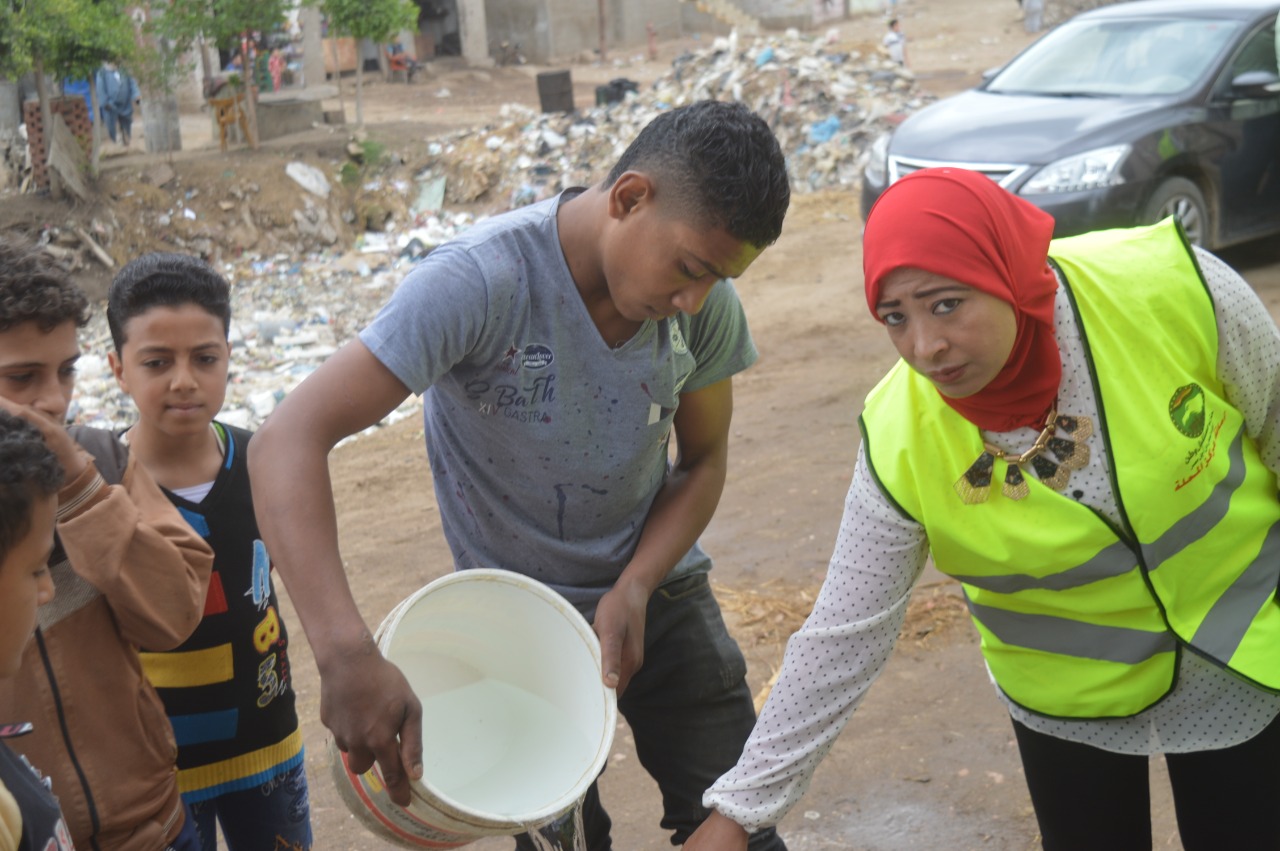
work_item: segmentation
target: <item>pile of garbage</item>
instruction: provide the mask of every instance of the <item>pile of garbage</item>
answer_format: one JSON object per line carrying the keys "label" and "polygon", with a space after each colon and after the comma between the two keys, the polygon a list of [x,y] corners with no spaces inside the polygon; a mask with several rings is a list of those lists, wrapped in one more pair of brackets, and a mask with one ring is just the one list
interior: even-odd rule
{"label": "pile of garbage", "polygon": [[[513,104],[502,108],[497,123],[427,141],[417,163],[362,140],[352,143],[347,161],[276,164],[270,179],[227,174],[201,188],[161,164],[128,185],[114,186],[121,210],[78,230],[107,246],[118,263],[157,247],[200,254],[225,274],[233,287],[232,374],[222,420],[254,429],[292,388],[371,320],[415,260],[474,223],[476,214],[450,211],[487,201],[489,209],[515,208],[547,197],[565,187],[597,181],[639,130],[661,111],[704,98],[741,101],[770,121],[786,156],[795,193],[854,186],[868,145],[896,116],[917,109],[931,98],[917,89],[913,75],[885,58],[835,50],[833,38],[802,37],[794,31],[757,38],[744,47],[734,35],[676,59],[669,73],[641,92],[622,87],[626,97],[582,112],[542,114]],[[78,422],[119,429],[133,421],[131,403],[117,388],[105,361],[110,341],[104,317],[97,314],[86,331],[74,415]],[[48,227],[43,238],[72,262],[95,263],[79,234]],[[389,420],[409,415],[420,405],[412,396]],[[146,234],[162,233],[161,246],[143,244]]]}
{"label": "pile of garbage", "polygon": [[18,188],[28,179],[31,171],[30,158],[25,133],[25,124],[17,132],[0,136],[0,192],[9,188]]}
{"label": "pile of garbage", "polygon": [[671,71],[645,90],[630,93],[619,103],[607,103],[581,112],[540,114],[525,107],[507,105],[494,125],[459,132],[434,140],[419,180],[444,179],[446,202],[465,205],[492,196],[506,198],[513,207],[539,200],[572,185],[584,185],[599,179],[639,130],[661,111],[705,98],[742,102],[769,120],[787,157],[793,191],[800,193],[855,186],[864,152],[877,135],[887,129],[893,117],[914,111],[933,98],[918,88],[912,73],[883,56],[836,50],[831,37],[814,38],[791,31],[754,38],[749,45],[741,45],[736,35],[716,39],[710,47],[675,59]]}
{"label": "pile of garbage", "polygon": [[[408,254],[389,262],[379,258],[376,272],[362,261],[320,252],[301,261],[284,256],[223,264],[218,269],[231,284],[232,304],[230,379],[220,421],[242,427],[256,429],[281,399],[343,344],[369,323],[390,296],[412,262]],[[115,383],[106,358],[112,344],[103,308],[98,307],[80,336],[82,353],[70,416],[77,423],[121,431],[137,419],[131,402]],[[412,396],[383,423],[393,422],[419,409],[420,401]]]}

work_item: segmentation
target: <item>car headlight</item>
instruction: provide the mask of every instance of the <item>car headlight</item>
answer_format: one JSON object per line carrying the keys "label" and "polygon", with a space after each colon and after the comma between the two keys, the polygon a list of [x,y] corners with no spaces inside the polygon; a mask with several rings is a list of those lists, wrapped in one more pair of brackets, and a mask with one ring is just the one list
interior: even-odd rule
{"label": "car headlight", "polygon": [[1099,188],[1123,183],[1124,179],[1119,174],[1119,168],[1132,148],[1128,144],[1104,147],[1059,160],[1044,167],[1018,191],[1022,195],[1073,192]]}
{"label": "car headlight", "polygon": [[887,175],[888,151],[891,133],[884,133],[875,139],[869,150],[867,162],[864,169],[864,181],[879,186],[887,185]]}

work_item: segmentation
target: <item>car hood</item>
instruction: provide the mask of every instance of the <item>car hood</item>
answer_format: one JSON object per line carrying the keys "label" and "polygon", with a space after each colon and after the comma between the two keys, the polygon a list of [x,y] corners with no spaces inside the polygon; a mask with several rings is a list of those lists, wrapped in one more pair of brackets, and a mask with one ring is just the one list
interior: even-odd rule
{"label": "car hood", "polygon": [[973,89],[938,102],[910,116],[895,133],[890,148],[891,155],[953,162],[1046,164],[1059,158],[1104,145],[1131,141],[1147,123],[1139,118],[1166,109],[1172,101],[1162,98],[1055,97],[997,94]]}

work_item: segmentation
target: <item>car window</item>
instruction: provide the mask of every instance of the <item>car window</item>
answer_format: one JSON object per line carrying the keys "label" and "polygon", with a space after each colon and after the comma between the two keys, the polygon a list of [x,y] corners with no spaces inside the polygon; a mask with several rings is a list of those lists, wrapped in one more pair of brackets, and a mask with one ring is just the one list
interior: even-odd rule
{"label": "car window", "polygon": [[1169,95],[1181,92],[1203,77],[1242,25],[1239,21],[1161,18],[1070,22],[1051,32],[1021,54],[986,85],[988,92],[1066,96],[1124,96]]}
{"label": "car window", "polygon": [[1280,69],[1277,65],[1276,26],[1274,21],[1251,36],[1231,64],[1229,79],[1233,79],[1241,74],[1254,71],[1262,71],[1273,74],[1280,73]]}

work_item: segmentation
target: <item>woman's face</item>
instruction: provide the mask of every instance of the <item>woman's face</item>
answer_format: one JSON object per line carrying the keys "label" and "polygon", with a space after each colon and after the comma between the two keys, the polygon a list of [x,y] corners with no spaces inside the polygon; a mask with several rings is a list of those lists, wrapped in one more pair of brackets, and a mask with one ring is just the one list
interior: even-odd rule
{"label": "woman's face", "polygon": [[1017,322],[1013,307],[1007,302],[946,277],[914,268],[899,268],[888,274],[882,282],[875,312],[885,324],[891,340],[901,356],[912,368],[930,380],[944,396],[964,399],[983,389],[997,376],[1010,358],[1017,332]]}

